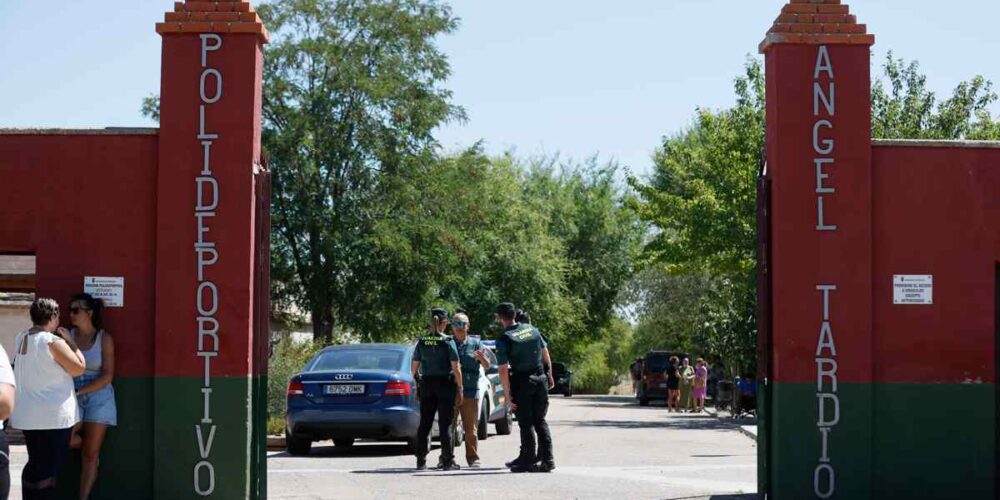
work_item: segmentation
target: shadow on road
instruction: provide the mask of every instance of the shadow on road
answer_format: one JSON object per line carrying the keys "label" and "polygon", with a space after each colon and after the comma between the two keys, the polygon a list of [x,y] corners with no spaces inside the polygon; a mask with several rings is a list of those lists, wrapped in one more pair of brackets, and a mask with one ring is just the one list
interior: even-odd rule
{"label": "shadow on road", "polygon": [[[315,442],[308,457],[384,457],[414,455],[405,444],[389,443],[360,443],[348,448],[338,448],[331,443],[325,446],[318,446]],[[293,456],[284,451],[283,453],[272,455],[272,457],[291,457]],[[430,447],[432,450],[440,447],[435,445]]]}
{"label": "shadow on road", "polygon": [[603,420],[595,420],[561,423],[555,425],[560,425],[580,427],[595,427],[629,429],[649,429],[653,428],[662,429],[697,430],[729,430],[733,428],[733,424],[722,422],[712,417],[692,417],[688,418],[679,418],[657,421]]}
{"label": "shadow on road", "polygon": [[422,471],[418,471],[413,468],[385,468],[381,469],[359,470],[350,471],[353,474],[385,474],[389,475],[402,474],[408,474],[417,477],[463,476],[486,475],[490,475],[506,473],[508,469],[502,468],[476,468],[474,469],[468,468],[453,472],[439,472],[431,469]]}

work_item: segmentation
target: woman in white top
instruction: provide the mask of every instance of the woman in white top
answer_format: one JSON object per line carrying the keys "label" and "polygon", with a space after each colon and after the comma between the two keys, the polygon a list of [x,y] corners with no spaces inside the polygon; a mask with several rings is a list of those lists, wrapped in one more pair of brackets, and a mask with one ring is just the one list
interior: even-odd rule
{"label": "woman in white top", "polygon": [[82,438],[75,433],[71,439],[71,447],[81,448],[81,469],[79,498],[83,500],[89,498],[98,474],[99,456],[107,429],[117,424],[117,415],[114,389],[111,384],[114,377],[114,343],[110,334],[103,330],[103,302],[87,293],[82,293],[73,297],[69,309],[71,321],[74,327],[71,332],[85,359],[86,369],[84,374],[74,378],[82,422],[75,427],[75,431],[82,431]]}
{"label": "woman in white top", "polygon": [[15,379],[8,356],[4,348],[0,345],[0,499],[6,500],[9,495],[10,480],[9,465],[9,449],[6,434],[3,430],[2,420],[9,418],[14,405],[15,391]]}
{"label": "woman in white top", "polygon": [[78,422],[78,411],[72,376],[82,375],[85,370],[85,359],[66,329],[59,327],[59,308],[55,300],[42,298],[33,302],[29,311],[34,327],[19,334],[16,340],[17,351],[14,363],[14,371],[17,382],[15,396],[17,402],[10,419],[12,426],[23,431],[28,453],[28,461],[22,472],[22,497],[26,500],[54,497],[56,479],[68,449],[72,428]]}

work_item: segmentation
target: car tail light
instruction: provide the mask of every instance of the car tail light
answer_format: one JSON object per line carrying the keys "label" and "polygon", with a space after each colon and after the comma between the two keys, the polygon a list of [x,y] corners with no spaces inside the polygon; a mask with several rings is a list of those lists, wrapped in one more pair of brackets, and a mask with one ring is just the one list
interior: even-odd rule
{"label": "car tail light", "polygon": [[304,394],[304,387],[301,381],[296,379],[289,380],[286,396],[289,397],[296,396],[300,396]]}
{"label": "car tail light", "polygon": [[409,383],[405,381],[389,381],[386,386],[384,395],[389,396],[407,396],[411,395],[411,388]]}

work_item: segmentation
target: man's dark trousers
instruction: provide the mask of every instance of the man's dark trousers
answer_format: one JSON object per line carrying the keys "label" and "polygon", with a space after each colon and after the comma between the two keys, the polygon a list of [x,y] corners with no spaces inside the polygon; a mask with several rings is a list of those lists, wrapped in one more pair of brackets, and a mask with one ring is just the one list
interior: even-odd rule
{"label": "man's dark trousers", "polygon": [[[517,406],[516,414],[519,426],[521,439],[521,450],[517,461],[529,466],[537,461],[552,463],[554,459],[551,434],[547,423],[545,419],[548,407],[548,379],[540,369],[536,374],[514,374],[511,388],[514,401]],[[537,435],[537,456],[536,453],[536,433]]]}
{"label": "man's dark trousers", "polygon": [[451,463],[454,459],[451,426],[454,413],[457,386],[447,377],[433,377],[423,376],[420,391],[420,422],[418,430],[416,457],[425,458],[429,450],[429,436],[435,413],[438,415],[438,424],[441,442],[441,463]]}

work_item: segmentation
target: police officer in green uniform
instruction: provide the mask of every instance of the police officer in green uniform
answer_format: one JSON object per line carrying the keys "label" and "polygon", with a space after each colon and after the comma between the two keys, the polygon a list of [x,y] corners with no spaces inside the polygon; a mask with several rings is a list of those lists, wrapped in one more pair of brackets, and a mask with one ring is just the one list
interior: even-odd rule
{"label": "police officer in green uniform", "polygon": [[444,470],[456,470],[460,468],[454,461],[451,427],[455,407],[461,404],[463,389],[457,349],[453,339],[443,333],[448,323],[448,313],[442,309],[435,308],[431,311],[432,315],[430,333],[420,338],[415,347],[411,369],[414,379],[419,380],[420,414],[420,421],[418,429],[416,454],[418,470],[426,469],[426,458],[429,448],[429,436],[435,413],[437,413],[441,444],[441,457],[438,467]]}
{"label": "police officer in green uniform", "polygon": [[[512,472],[549,472],[555,468],[551,434],[545,419],[548,407],[548,390],[555,385],[551,372],[551,360],[547,346],[539,331],[529,324],[520,324],[515,321],[516,308],[510,303],[501,303],[496,310],[496,318],[505,328],[497,343],[497,357],[501,382],[508,397],[508,407],[516,413],[520,430],[521,444],[519,456],[508,464]],[[537,454],[536,449],[536,433],[537,437]]]}

